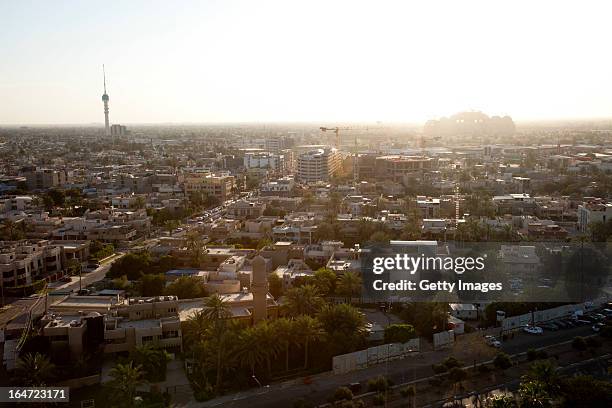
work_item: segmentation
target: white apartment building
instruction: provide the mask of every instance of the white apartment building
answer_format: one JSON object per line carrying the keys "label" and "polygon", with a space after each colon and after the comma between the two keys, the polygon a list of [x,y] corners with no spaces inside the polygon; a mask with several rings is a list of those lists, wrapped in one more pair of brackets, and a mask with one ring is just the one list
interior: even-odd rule
{"label": "white apartment building", "polygon": [[4,241],[0,247],[0,272],[2,275],[2,287],[12,287],[32,284],[38,280],[48,278],[54,280],[60,276],[64,267],[64,260],[63,251],[61,246],[52,245],[46,240],[38,241]]}
{"label": "white apartment building", "polygon": [[285,155],[267,152],[249,152],[245,154],[243,160],[244,166],[247,170],[255,168],[264,169],[268,169],[277,171],[281,172],[285,170],[287,166]]}
{"label": "white apartment building", "polygon": [[603,200],[598,198],[594,198],[584,202],[578,206],[577,214],[579,231],[583,232],[587,232],[589,224],[597,223],[598,222],[605,223],[612,219],[612,203]]}
{"label": "white apartment building", "polygon": [[299,181],[309,183],[307,182],[329,181],[332,176],[337,173],[341,165],[341,157],[339,152],[333,148],[320,148],[303,153],[298,156],[297,177]]}

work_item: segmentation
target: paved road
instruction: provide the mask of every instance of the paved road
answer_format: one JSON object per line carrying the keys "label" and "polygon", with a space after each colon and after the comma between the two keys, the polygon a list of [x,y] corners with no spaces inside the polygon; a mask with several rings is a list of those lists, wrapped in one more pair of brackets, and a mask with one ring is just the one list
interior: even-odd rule
{"label": "paved road", "polygon": [[539,348],[570,340],[577,336],[584,336],[593,334],[590,325],[586,326],[587,325],[554,331],[546,331],[541,335],[533,335],[522,333],[515,334],[515,337],[502,343],[501,349],[505,352],[510,354],[514,354],[526,351],[530,348]]}
{"label": "paved road", "polygon": [[[25,324],[29,310],[34,315],[40,315],[44,313],[45,307],[44,299],[38,302],[39,296],[35,294],[32,296],[18,299],[8,305],[6,310],[0,313],[0,328],[6,325],[10,322],[17,324]],[[81,284],[83,288],[95,282],[102,280],[110,268],[113,262],[120,258],[124,254],[119,254],[108,262],[105,263],[95,270],[89,273],[83,274]],[[49,285],[50,292],[57,291],[61,291],[66,292],[70,290],[79,291],[79,277],[72,277],[71,282],[61,283],[55,282]],[[52,296],[50,296],[48,301],[52,301]]]}
{"label": "paved road", "polygon": [[[115,261],[120,258],[125,254],[119,253],[118,255],[108,262],[105,263],[93,271],[86,273],[82,273],[82,280],[81,284],[82,288],[86,288],[89,285],[95,282],[99,281],[103,279],[110,268]],[[71,277],[71,282],[64,283],[60,285],[50,288],[53,290],[79,290],[79,278],[80,277],[76,276]]]}
{"label": "paved road", "polygon": [[[301,383],[288,382],[226,396],[204,403],[191,402],[187,407],[221,407],[244,408],[291,407],[296,400],[303,399],[315,404],[324,404],[337,387],[356,382],[362,383],[364,391],[368,380],[379,375],[385,375],[396,384],[407,382],[420,378],[428,377],[434,374],[431,367],[432,363],[439,363],[452,353],[451,351],[433,351],[421,353],[412,357],[381,364],[357,371],[341,375],[326,373],[313,377],[313,382],[309,386]],[[504,342],[502,350],[512,354],[524,352],[531,348],[543,347],[570,340],[574,337],[592,334],[588,325],[554,332],[548,332],[539,336],[519,333],[511,340]]]}

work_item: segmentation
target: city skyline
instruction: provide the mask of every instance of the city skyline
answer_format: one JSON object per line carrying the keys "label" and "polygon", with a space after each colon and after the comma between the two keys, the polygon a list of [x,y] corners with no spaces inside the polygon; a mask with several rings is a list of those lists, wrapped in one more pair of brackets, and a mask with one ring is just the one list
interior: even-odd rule
{"label": "city skyline", "polygon": [[109,94],[113,94],[111,123],[351,122],[420,123],[474,108],[495,115],[510,115],[516,120],[612,118],[612,80],[607,74],[612,66],[605,47],[612,30],[604,19],[611,7],[604,2],[593,2],[586,8],[567,2],[511,2],[492,4],[487,2],[418,4],[387,3],[383,6],[369,3],[312,3],[298,8],[282,2],[233,2],[185,2],[181,8],[166,4],[108,2],[98,7],[71,2],[2,4],[4,34],[0,43],[7,57],[0,67],[0,124],[103,124],[100,72],[102,64],[106,64]]}

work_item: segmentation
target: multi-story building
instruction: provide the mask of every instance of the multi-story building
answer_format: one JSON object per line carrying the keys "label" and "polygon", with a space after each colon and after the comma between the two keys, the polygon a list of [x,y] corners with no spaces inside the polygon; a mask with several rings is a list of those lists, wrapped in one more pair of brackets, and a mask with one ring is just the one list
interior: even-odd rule
{"label": "multi-story building", "polygon": [[105,353],[129,352],[142,345],[149,344],[155,347],[178,351],[182,351],[182,333],[178,309],[178,299],[174,296],[165,296],[123,299],[118,296],[71,296],[50,307],[50,311],[41,321],[43,326],[42,334],[49,339],[52,349],[59,345],[67,345],[74,359],[84,351],[95,352],[100,345]]}
{"label": "multi-story building", "polygon": [[528,194],[511,194],[499,196],[495,196],[492,198],[492,202],[498,214],[503,215],[503,214],[522,215],[534,215],[537,211],[538,206],[537,205],[535,199]]}
{"label": "multi-story building", "polygon": [[244,163],[244,167],[248,170],[253,168],[273,170],[279,172],[284,172],[287,166],[285,155],[267,152],[249,152],[245,154],[243,159]]}
{"label": "multi-story building", "polygon": [[34,190],[39,190],[62,186],[70,182],[70,174],[67,170],[63,169],[33,168],[31,167],[22,169],[21,174],[22,176],[26,177],[26,183],[29,189]]}
{"label": "multi-story building", "polygon": [[292,192],[295,187],[295,180],[291,177],[283,177],[278,179],[269,181],[261,184],[260,187],[260,194],[268,196],[289,196]]}
{"label": "multi-story building", "polygon": [[612,203],[611,203],[599,198],[587,198],[585,202],[578,206],[577,214],[578,220],[578,230],[585,233],[588,229],[589,225],[598,222],[605,223],[610,220],[612,220]]}
{"label": "multi-story building", "polygon": [[416,204],[421,213],[421,218],[426,219],[439,218],[440,212],[440,198],[431,198],[423,196],[417,196],[416,200]]}
{"label": "multi-story building", "polygon": [[300,182],[310,182],[329,181],[331,177],[337,173],[341,165],[341,157],[338,151],[333,148],[320,148],[303,153],[298,156],[297,165],[297,176]]}
{"label": "multi-story building", "polygon": [[29,196],[14,196],[16,197],[6,198],[0,199],[0,212],[25,211],[31,209],[33,200],[33,198]]}
{"label": "multi-story building", "polygon": [[243,200],[238,200],[227,207],[227,214],[237,219],[254,219],[262,216],[264,211],[266,207],[263,203],[254,202]]}
{"label": "multi-story building", "polygon": [[54,280],[63,275],[64,263],[63,247],[56,245],[52,245],[48,240],[42,240],[38,241],[3,241],[0,244],[0,273],[2,273],[2,287],[12,287],[30,285],[41,279]]}
{"label": "multi-story building", "polygon": [[377,157],[375,161],[375,171],[377,180],[387,180],[400,183],[405,181],[406,176],[423,174],[423,172],[435,170],[437,167],[437,159],[428,157],[418,156],[389,155]]}
{"label": "multi-story building", "polygon": [[123,136],[128,134],[128,130],[127,130],[126,126],[125,126],[118,124],[114,124],[110,126],[111,136]]}
{"label": "multi-story building", "polygon": [[192,173],[184,177],[183,184],[184,193],[188,196],[193,193],[202,193],[206,195],[213,196],[221,201],[225,201],[232,195],[235,184],[235,179],[233,176],[225,175],[215,175],[208,173]]}
{"label": "multi-story building", "polygon": [[358,180],[374,180],[376,177],[376,159],[378,155],[373,153],[362,153],[357,156],[357,162],[356,169],[358,174],[357,176]]}

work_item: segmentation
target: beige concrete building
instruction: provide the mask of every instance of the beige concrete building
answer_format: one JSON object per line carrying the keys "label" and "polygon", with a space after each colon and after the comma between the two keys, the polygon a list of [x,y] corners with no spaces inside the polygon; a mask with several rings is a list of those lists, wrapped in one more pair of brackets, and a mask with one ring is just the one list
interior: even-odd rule
{"label": "beige concrete building", "polygon": [[339,152],[334,148],[320,148],[303,153],[298,156],[297,165],[297,177],[299,181],[306,183],[324,181],[328,181],[339,171],[341,164],[341,157]]}
{"label": "beige concrete building", "polygon": [[22,241],[3,241],[0,245],[0,271],[2,278],[1,282],[2,287],[13,287],[17,286],[30,285],[38,280],[45,279],[52,281],[62,276],[65,265],[65,260],[62,246],[52,245],[48,240],[24,240]]}
{"label": "beige concrete building", "polygon": [[225,201],[232,196],[235,184],[235,177],[226,175],[219,176],[207,173],[192,173],[184,177],[183,184],[184,193],[188,196],[193,193],[202,193],[206,195],[213,196],[221,201]]}
{"label": "beige concrete building", "polygon": [[52,347],[68,346],[72,357],[78,357],[85,349],[100,346],[104,353],[129,352],[144,344],[150,344],[155,347],[178,351],[182,351],[182,334],[178,310],[178,299],[174,296],[165,296],[123,299],[118,296],[70,296],[51,306],[48,313],[41,319],[43,336],[48,337]]}

